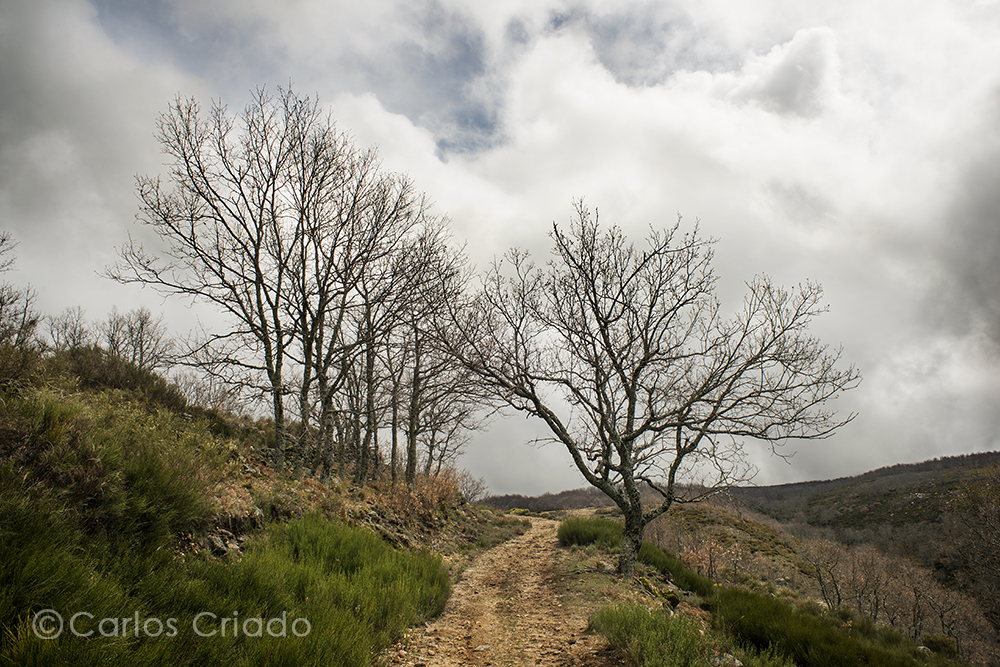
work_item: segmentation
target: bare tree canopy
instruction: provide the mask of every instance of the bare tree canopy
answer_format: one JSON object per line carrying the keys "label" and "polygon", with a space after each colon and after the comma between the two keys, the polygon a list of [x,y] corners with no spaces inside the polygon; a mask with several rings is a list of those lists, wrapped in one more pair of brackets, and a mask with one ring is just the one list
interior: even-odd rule
{"label": "bare tree canopy", "polygon": [[[470,315],[455,311],[454,323],[461,334],[451,351],[511,407],[543,419],[553,439],[565,446],[584,478],[611,498],[626,516],[619,571],[631,577],[644,526],[678,502],[693,499],[679,495],[679,480],[697,476],[709,491],[745,478],[749,470],[743,455],[743,439],[752,438],[778,446],[788,438],[824,439],[855,416],[840,418],[827,406],[832,398],[857,385],[861,377],[855,368],[837,369],[840,355],[806,333],[810,321],[824,311],[821,287],[809,282],[789,291],[761,276],[752,280],[741,310],[730,320],[720,315],[711,263],[713,241],[680,232],[679,223],[666,231],[651,230],[644,249],[635,248],[616,227],[602,231],[588,209],[579,201],[568,233],[553,224],[554,260],[539,269],[524,252],[513,250],[486,275]],[[644,508],[640,493],[644,487],[657,492],[661,502]]]}
{"label": "bare tree canopy", "polygon": [[144,370],[162,370],[171,365],[171,354],[174,344],[167,331],[162,315],[154,318],[152,313],[146,306],[123,313],[114,308],[107,319],[97,325],[100,341],[107,352],[131,363]]}
{"label": "bare tree canopy", "polygon": [[66,308],[60,315],[47,317],[49,335],[52,347],[57,350],[66,350],[90,345],[95,338],[86,319],[84,311],[80,306]]}
{"label": "bare tree canopy", "polygon": [[16,261],[15,251],[18,244],[7,230],[0,232],[0,273],[8,272],[12,269]]}
{"label": "bare tree canopy", "polygon": [[138,220],[158,234],[166,249],[154,255],[132,241],[121,249],[122,262],[107,272],[119,282],[151,285],[165,295],[179,295],[209,302],[231,317],[231,331],[210,334],[197,352],[211,351],[201,357],[223,362],[224,367],[245,369],[247,383],[270,395],[274,405],[276,450],[284,453],[283,364],[291,329],[283,317],[282,298],[288,278],[289,257],[293,247],[287,230],[296,228],[298,220],[292,176],[296,150],[308,152],[321,116],[315,105],[286,91],[277,100],[261,88],[237,120],[220,103],[213,106],[205,118],[195,100],[178,98],[159,119],[157,138],[170,160],[170,189],[158,178],[139,176],[136,189],[142,203]]}

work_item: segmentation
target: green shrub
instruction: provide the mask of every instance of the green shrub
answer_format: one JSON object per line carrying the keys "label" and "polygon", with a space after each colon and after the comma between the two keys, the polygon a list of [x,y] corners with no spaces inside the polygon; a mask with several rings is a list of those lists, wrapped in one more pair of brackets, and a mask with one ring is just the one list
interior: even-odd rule
{"label": "green shrub", "polygon": [[16,346],[6,342],[0,342],[0,385],[16,384],[30,377],[35,371],[41,360],[41,353],[34,346]]}
{"label": "green shrub", "polygon": [[640,667],[710,667],[713,653],[710,646],[701,633],[697,622],[684,616],[671,617],[665,611],[651,611],[639,605],[623,604],[600,609],[591,620],[592,627],[606,637],[614,648],[627,654],[632,663]]}
{"label": "green shrub", "polygon": [[957,643],[955,638],[942,634],[923,633],[921,640],[921,644],[930,650],[948,657],[954,658],[958,657]]}
{"label": "green shrub", "polygon": [[[6,539],[0,549],[0,665],[50,665],[54,664],[130,666],[138,664],[205,665],[321,665],[368,666],[374,653],[398,639],[406,627],[441,613],[449,590],[448,576],[438,556],[396,551],[371,531],[338,525],[314,513],[286,525],[275,525],[250,542],[242,559],[228,562],[198,557],[182,563],[166,552],[136,548],[111,560],[94,539],[82,540],[70,523],[51,522],[51,507],[40,508],[4,491],[0,495],[0,526]],[[91,613],[94,619],[130,617],[175,619],[176,636],[104,638],[79,639],[66,631],[56,642],[37,638],[31,628],[32,615],[43,609],[55,609],[66,619],[79,610]],[[261,629],[252,619],[280,619],[284,617],[285,636],[245,636]],[[13,481],[7,476],[0,479],[8,492]],[[97,629],[97,621],[84,622],[84,629]],[[210,615],[201,617],[195,632],[194,619],[203,612]],[[241,620],[243,633],[233,632]]]}
{"label": "green shrub", "polygon": [[669,575],[674,584],[684,590],[693,592],[704,598],[710,597],[714,591],[714,586],[711,580],[687,568],[682,561],[668,552],[655,546],[649,542],[643,542],[640,548],[638,556],[639,561],[647,564],[657,569],[665,575]]}
{"label": "green shrub", "polygon": [[115,389],[128,392],[134,397],[140,397],[148,403],[178,412],[183,411],[187,406],[187,401],[179,388],[152,371],[141,368],[96,346],[88,346],[56,351],[45,361],[49,375],[68,375],[77,377],[80,389],[95,390]]}
{"label": "green shrub", "polygon": [[[717,654],[722,652],[724,641],[707,633],[699,622],[683,615],[671,615],[665,611],[652,611],[640,605],[622,604],[601,609],[591,620],[592,627],[607,637],[611,645],[628,656],[630,663],[639,667],[708,667],[717,665]],[[792,661],[771,650],[759,651],[736,648],[731,651],[745,667],[796,667]]]}
{"label": "green shrub", "polygon": [[6,409],[0,422],[7,426],[0,430],[0,451],[33,487],[62,498],[64,510],[75,514],[81,528],[92,534],[115,534],[117,544],[133,540],[159,548],[179,533],[201,526],[212,511],[205,491],[221,478],[229,450],[204,430],[190,427],[169,411],[150,412],[112,392],[68,398],[42,389],[32,392],[9,393],[1,398]]}
{"label": "green shrub", "polygon": [[621,544],[623,529],[621,524],[611,520],[597,517],[588,518],[572,517],[561,522],[557,534],[560,544],[564,546],[578,545],[582,546],[594,544],[608,551],[617,551]]}
{"label": "green shrub", "polygon": [[[918,651],[915,644],[892,629],[877,626],[866,619],[857,619],[843,611],[841,616],[817,616],[814,609],[800,609],[775,598],[735,588],[724,588],[716,591],[713,601],[716,622],[733,634],[737,641],[762,649],[771,647],[794,660],[801,667],[855,667],[859,665],[878,665],[882,667],[913,667],[929,663]],[[934,660],[932,664],[949,664]]]}
{"label": "green shrub", "polygon": [[[66,397],[53,390],[8,387],[0,395],[0,614],[0,665],[80,665],[133,667],[137,665],[369,665],[374,653],[398,638],[406,627],[440,613],[448,596],[450,579],[438,556],[397,551],[371,531],[346,527],[314,514],[260,531],[244,543],[244,555],[220,560],[205,555],[176,558],[169,547],[176,536],[204,525],[214,511],[206,493],[226,472],[231,445],[212,436],[204,419],[191,424],[172,411],[128,400],[129,393],[109,389]],[[75,637],[67,628],[57,641],[38,638],[32,628],[33,615],[48,608],[61,613],[66,622],[77,611],[92,614],[91,630],[104,618],[176,619],[176,636]],[[234,619],[280,618],[308,620],[310,631],[303,636],[250,637],[233,633]],[[198,628],[219,632],[207,638],[196,634],[192,620],[201,612],[210,612]]]}

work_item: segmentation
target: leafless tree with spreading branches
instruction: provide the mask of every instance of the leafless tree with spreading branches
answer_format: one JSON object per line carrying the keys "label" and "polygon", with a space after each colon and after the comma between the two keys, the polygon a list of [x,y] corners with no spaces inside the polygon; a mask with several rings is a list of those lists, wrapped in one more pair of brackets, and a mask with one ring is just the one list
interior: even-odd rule
{"label": "leafless tree with spreading branches", "polygon": [[174,348],[174,341],[169,335],[162,315],[155,317],[147,307],[141,307],[123,313],[114,308],[105,320],[96,324],[100,342],[108,353],[127,361],[144,370],[163,370],[171,365],[171,354]]}
{"label": "leafless tree with spreading branches", "polygon": [[57,350],[67,350],[90,345],[94,340],[94,334],[85,316],[85,312],[80,306],[66,308],[60,315],[47,317],[49,336],[52,347]]}
{"label": "leafless tree with spreading branches", "polygon": [[[828,401],[860,382],[856,368],[838,369],[840,355],[806,333],[810,321],[825,310],[820,286],[808,283],[787,291],[761,276],[749,283],[742,309],[731,319],[723,319],[715,293],[716,280],[711,267],[713,241],[701,238],[696,230],[683,235],[678,224],[665,231],[651,230],[642,249],[634,247],[617,228],[603,230],[582,202],[576,202],[574,219],[568,232],[553,224],[554,259],[545,267],[536,267],[524,252],[512,250],[487,273],[470,311],[453,310],[452,326],[462,334],[450,343],[451,352],[512,408],[541,418],[553,439],[565,446],[584,479],[607,495],[623,512],[625,525],[618,572],[631,578],[645,526],[676,503],[694,500],[680,493],[682,477],[700,476],[706,494],[746,477],[749,471],[743,455],[743,439],[763,441],[774,449],[788,438],[815,439],[827,437],[855,416],[840,418],[828,408]],[[654,489],[661,500],[644,508],[640,488]]]}

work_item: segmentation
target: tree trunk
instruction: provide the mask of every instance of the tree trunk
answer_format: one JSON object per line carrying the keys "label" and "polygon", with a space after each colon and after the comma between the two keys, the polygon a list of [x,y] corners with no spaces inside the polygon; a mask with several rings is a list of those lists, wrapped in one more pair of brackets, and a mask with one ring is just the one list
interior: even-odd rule
{"label": "tree trunk", "polygon": [[392,485],[397,482],[398,450],[398,387],[394,386],[392,395],[391,416],[391,451],[390,464],[391,468],[390,472]]}
{"label": "tree trunk", "polygon": [[436,447],[436,434],[433,430],[430,435],[430,438],[427,444],[427,456],[424,473],[425,477],[429,477],[434,460],[434,455]]}
{"label": "tree trunk", "polygon": [[641,509],[628,508],[624,510],[625,522],[617,570],[619,576],[625,579],[629,579],[633,577],[637,556],[643,540],[644,526]]}
{"label": "tree trunk", "polygon": [[409,411],[408,416],[406,481],[409,485],[414,483],[416,475],[417,457],[417,441],[419,418],[420,394],[420,361],[421,357],[419,336],[416,324],[414,321],[414,364],[412,374]]}
{"label": "tree trunk", "polygon": [[276,472],[284,472],[285,466],[285,423],[282,390],[279,377],[276,385],[274,379],[272,379],[272,392],[274,424],[274,463]]}
{"label": "tree trunk", "polygon": [[358,465],[355,471],[355,481],[360,485],[364,485],[367,481],[370,466],[375,462],[374,450],[376,422],[375,394],[376,390],[374,373],[375,361],[375,351],[372,331],[369,326],[369,338],[366,343],[365,362],[365,430],[364,440],[361,448]]}
{"label": "tree trunk", "polygon": [[310,422],[309,415],[310,411],[309,400],[309,395],[312,382],[311,375],[312,366],[311,349],[307,349],[304,354],[307,361],[304,365],[302,384],[298,395],[299,402],[300,431],[297,443],[293,467],[293,476],[296,480],[301,477],[303,466],[307,465],[311,446],[315,443],[310,434]]}

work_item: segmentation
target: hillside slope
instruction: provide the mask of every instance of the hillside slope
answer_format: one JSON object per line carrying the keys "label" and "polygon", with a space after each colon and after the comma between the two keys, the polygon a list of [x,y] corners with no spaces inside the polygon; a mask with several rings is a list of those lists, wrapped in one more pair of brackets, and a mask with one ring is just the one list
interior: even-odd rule
{"label": "hillside slope", "polygon": [[799,521],[813,525],[842,529],[861,528],[873,524],[901,524],[939,522],[959,488],[964,484],[978,480],[991,468],[1000,465],[1000,452],[985,452],[885,467],[852,477],[768,486],[738,487],[731,490],[732,495],[758,510],[785,522]]}
{"label": "hillside slope", "polygon": [[0,387],[0,665],[316,665],[369,665],[377,652],[400,637],[408,626],[436,616],[444,606],[453,578],[475,553],[524,529],[519,523],[464,503],[453,475],[424,478],[415,486],[379,484],[358,488],[334,479],[326,483],[274,473],[265,463],[264,427],[251,419],[226,416],[190,406],[169,382],[94,349],[46,355],[34,370]]}

